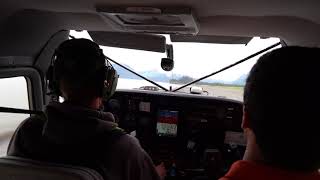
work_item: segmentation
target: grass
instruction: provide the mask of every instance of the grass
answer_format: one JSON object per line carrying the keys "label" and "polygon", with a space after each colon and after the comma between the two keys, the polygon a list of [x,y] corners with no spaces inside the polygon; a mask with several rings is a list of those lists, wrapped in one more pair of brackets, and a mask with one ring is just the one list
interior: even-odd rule
{"label": "grass", "polygon": [[241,92],[244,88],[244,86],[233,85],[223,84],[211,84],[206,86],[221,88],[233,90],[241,90]]}
{"label": "grass", "polygon": [[215,86],[213,87],[218,87],[223,88],[235,90],[239,90],[243,91],[243,88],[245,87],[241,86]]}

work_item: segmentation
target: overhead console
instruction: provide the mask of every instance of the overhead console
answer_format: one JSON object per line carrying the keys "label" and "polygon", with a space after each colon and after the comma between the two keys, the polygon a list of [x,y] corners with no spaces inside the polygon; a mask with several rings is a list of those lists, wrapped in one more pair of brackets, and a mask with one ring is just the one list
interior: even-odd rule
{"label": "overhead console", "polygon": [[97,10],[107,23],[111,23],[118,31],[131,32],[147,33],[162,34],[181,34],[196,35],[199,31],[199,27],[193,12],[190,8],[169,8],[147,7],[97,7]]}
{"label": "overhead console", "polygon": [[194,95],[177,93],[155,92],[135,90],[121,90],[116,92],[113,98],[106,104],[106,108],[113,113],[120,126],[138,138],[142,146],[150,155],[156,164],[162,162],[164,162],[168,172],[168,179],[191,178],[200,177],[215,178],[224,174],[233,162],[242,158],[245,147],[245,142],[241,127],[242,115],[242,103],[237,101],[230,100],[198,95]]}

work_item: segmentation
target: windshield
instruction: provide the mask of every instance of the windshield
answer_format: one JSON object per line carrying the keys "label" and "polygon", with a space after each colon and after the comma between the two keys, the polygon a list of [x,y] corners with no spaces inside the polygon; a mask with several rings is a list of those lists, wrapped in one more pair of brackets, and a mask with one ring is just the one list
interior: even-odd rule
{"label": "windshield", "polygon": [[[144,76],[168,89],[175,89],[185,84],[221,69],[280,41],[278,38],[263,38],[255,37],[247,44],[220,44],[171,42],[169,36],[166,36],[167,44],[172,44],[174,51],[174,69],[169,72],[163,71],[160,65],[161,59],[166,57],[166,53],[160,53],[138,50],[100,46],[103,50],[105,55],[116,61],[122,65]],[[245,62],[220,73],[189,86],[178,91],[177,93],[188,93],[232,99],[242,101],[243,99],[243,88],[247,77],[250,70],[257,60],[263,53]],[[161,91],[161,89],[113,63],[113,65],[120,76],[118,83],[117,89],[138,89],[154,91]],[[86,38],[91,39],[86,31],[79,32],[71,31],[71,35],[77,38]]]}

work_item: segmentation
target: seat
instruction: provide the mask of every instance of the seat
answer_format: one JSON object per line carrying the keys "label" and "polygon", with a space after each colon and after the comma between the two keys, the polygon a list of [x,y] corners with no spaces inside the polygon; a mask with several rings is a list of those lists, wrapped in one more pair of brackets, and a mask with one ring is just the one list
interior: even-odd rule
{"label": "seat", "polygon": [[3,180],[103,180],[102,176],[92,169],[74,166],[65,165],[49,163],[31,160],[17,157],[8,156],[0,158],[0,179]]}

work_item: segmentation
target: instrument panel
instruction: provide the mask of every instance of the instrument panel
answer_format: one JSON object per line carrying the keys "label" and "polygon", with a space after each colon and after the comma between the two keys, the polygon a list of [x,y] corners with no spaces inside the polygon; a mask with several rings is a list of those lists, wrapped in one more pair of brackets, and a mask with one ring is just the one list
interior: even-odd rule
{"label": "instrument panel", "polygon": [[142,146],[151,157],[156,164],[164,161],[168,174],[167,179],[192,179],[198,177],[217,178],[225,173],[233,162],[242,158],[245,147],[245,142],[241,127],[242,117],[242,103],[237,101],[199,95],[165,92],[154,92],[138,90],[118,90],[110,101],[105,104],[106,109],[114,114],[116,120],[120,127],[138,138]]}

